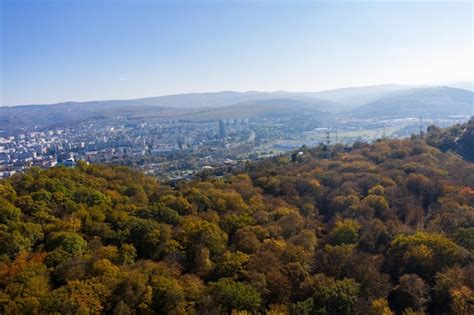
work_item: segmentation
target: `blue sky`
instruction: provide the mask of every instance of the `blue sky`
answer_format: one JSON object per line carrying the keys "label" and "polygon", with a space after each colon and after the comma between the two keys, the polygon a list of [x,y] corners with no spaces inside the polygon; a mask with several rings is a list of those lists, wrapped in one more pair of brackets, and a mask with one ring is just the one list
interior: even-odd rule
{"label": "blue sky", "polygon": [[434,84],[455,81],[471,81],[473,74],[473,2],[381,1],[308,1],[304,2],[284,1],[128,1],[57,0],[52,1],[1,0],[1,105],[52,103],[71,100],[75,101],[130,98],[180,93],[228,90],[266,90],[315,91],[340,87],[390,83],[413,84]]}

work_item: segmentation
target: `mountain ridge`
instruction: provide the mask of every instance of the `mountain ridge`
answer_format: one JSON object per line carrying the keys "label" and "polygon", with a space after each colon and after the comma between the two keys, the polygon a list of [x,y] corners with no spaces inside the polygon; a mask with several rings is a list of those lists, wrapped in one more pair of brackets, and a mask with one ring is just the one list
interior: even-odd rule
{"label": "mountain ridge", "polygon": [[[68,125],[88,120],[107,119],[115,117],[133,118],[140,117],[167,118],[188,116],[198,112],[206,111],[209,119],[220,117],[224,119],[231,119],[233,115],[225,116],[232,111],[226,107],[234,106],[234,112],[240,107],[241,114],[248,104],[261,109],[248,111],[260,117],[263,113],[271,116],[272,106],[277,106],[283,113],[282,100],[286,100],[284,105],[287,112],[300,111],[300,115],[304,115],[305,109],[317,114],[324,112],[335,117],[376,118],[401,118],[422,116],[428,118],[435,118],[456,115],[472,115],[474,92],[450,87],[407,88],[397,85],[368,86],[318,92],[287,92],[283,91],[265,92],[252,91],[242,92],[227,91],[207,93],[193,93],[125,100],[114,100],[79,102],[69,102],[44,105],[29,105],[6,107],[0,107],[0,124],[4,130],[11,131],[20,130],[20,126],[43,128],[61,125]],[[333,100],[352,99],[354,103],[342,103]],[[369,101],[366,105],[358,105],[362,100]]]}
{"label": "mountain ridge", "polygon": [[416,117],[420,116],[427,117],[437,117],[459,115],[472,115],[474,93],[467,90],[444,86],[442,87],[413,89],[403,92],[399,92],[392,95],[375,101],[355,109],[350,112],[353,116],[360,117],[400,118],[409,116]]}

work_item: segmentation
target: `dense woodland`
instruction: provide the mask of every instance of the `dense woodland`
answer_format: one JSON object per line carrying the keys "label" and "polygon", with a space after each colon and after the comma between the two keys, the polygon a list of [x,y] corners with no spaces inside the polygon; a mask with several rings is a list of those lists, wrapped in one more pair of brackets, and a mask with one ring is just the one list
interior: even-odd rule
{"label": "dense woodland", "polygon": [[171,186],[124,167],[79,164],[76,168],[56,167],[48,170],[32,169],[28,172],[0,182],[0,314],[7,314],[231,314],[474,314],[474,165],[451,152],[444,153],[420,139],[401,140],[381,140],[371,145],[358,143],[350,150],[337,146],[333,147],[330,160],[324,147],[304,148],[290,156],[283,156],[248,164],[230,177],[209,176]]}
{"label": "dense woodland", "polygon": [[474,117],[472,117],[468,123],[460,125],[456,125],[449,128],[443,129],[431,125],[428,129],[428,136],[427,140],[428,144],[435,146],[444,152],[450,150],[459,154],[467,160],[474,162]]}

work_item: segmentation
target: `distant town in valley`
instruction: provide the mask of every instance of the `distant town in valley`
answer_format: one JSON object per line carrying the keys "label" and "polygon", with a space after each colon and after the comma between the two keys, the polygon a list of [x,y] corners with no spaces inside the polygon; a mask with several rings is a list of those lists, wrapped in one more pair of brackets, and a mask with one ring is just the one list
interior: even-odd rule
{"label": "distant town in valley", "polygon": [[273,92],[226,92],[176,95],[133,100],[17,106],[0,108],[0,177],[8,177],[33,166],[48,168],[57,165],[73,166],[79,161],[131,166],[163,180],[189,179],[205,170],[225,171],[226,167],[238,165],[247,161],[283,154],[304,146],[330,146],[338,143],[348,147],[356,142],[369,142],[384,138],[403,138],[424,132],[429,125],[443,127],[466,122],[473,112],[473,91],[454,87],[414,87],[395,85],[382,85],[309,93]]}

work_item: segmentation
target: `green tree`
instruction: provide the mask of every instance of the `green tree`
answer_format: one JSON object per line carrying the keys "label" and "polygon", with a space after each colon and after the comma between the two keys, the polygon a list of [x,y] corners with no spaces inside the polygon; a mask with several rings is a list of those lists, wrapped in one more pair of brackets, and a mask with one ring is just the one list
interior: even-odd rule
{"label": "green tree", "polygon": [[331,231],[329,237],[329,242],[334,245],[349,244],[353,244],[357,242],[359,237],[358,232],[361,226],[356,220],[349,219],[345,219],[341,221],[337,221],[335,227]]}
{"label": "green tree", "polygon": [[247,310],[256,313],[260,307],[262,302],[260,295],[252,286],[239,282],[235,282],[234,280],[227,278],[222,278],[218,281],[209,283],[209,288],[214,299],[225,309],[229,312],[232,310]]}
{"label": "green tree", "polygon": [[449,239],[439,234],[423,232],[418,232],[413,235],[399,235],[391,243],[387,256],[387,262],[393,274],[398,275],[405,273],[416,273],[424,279],[428,281],[433,281],[435,273],[446,267],[452,266],[457,263],[462,263],[466,256],[466,251]]}
{"label": "green tree", "polygon": [[317,274],[306,283],[307,290],[309,291],[314,302],[314,307],[313,312],[320,314],[352,314],[353,311],[358,298],[360,285],[352,279],[335,280],[334,278],[328,277],[323,274]]}
{"label": "green tree", "polygon": [[67,252],[71,254],[79,254],[86,249],[87,243],[82,237],[82,236],[76,233],[72,232],[54,232],[48,237],[47,246],[50,250],[60,247]]}

